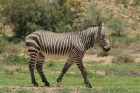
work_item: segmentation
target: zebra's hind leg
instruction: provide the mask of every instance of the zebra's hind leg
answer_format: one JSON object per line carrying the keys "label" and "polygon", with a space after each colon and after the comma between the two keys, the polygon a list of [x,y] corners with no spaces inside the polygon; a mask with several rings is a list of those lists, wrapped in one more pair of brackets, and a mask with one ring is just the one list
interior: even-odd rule
{"label": "zebra's hind leg", "polygon": [[60,87],[62,87],[61,81],[64,75],[73,63],[73,61],[69,60],[68,59],[62,70],[60,75],[59,76],[57,80],[58,84],[57,86]]}
{"label": "zebra's hind leg", "polygon": [[30,59],[29,68],[32,82],[34,86],[38,86],[38,84],[35,79],[34,72],[35,62],[36,64],[37,58],[37,54],[30,54]]}
{"label": "zebra's hind leg", "polygon": [[36,68],[42,80],[43,83],[44,81],[45,85],[46,86],[50,86],[50,85],[45,76],[42,70],[43,65],[44,63],[45,57],[41,54],[39,54],[38,59],[36,66]]}
{"label": "zebra's hind leg", "polygon": [[80,70],[84,78],[84,81],[86,85],[86,87],[92,88],[91,84],[90,84],[88,79],[87,78],[87,74],[82,62],[83,61],[77,61],[75,62],[78,67]]}

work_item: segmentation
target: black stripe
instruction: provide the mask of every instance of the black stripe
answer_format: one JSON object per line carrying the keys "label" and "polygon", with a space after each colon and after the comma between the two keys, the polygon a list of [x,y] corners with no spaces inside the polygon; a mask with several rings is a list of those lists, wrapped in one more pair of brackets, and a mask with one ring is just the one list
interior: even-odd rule
{"label": "black stripe", "polygon": [[[28,50],[28,52],[33,52],[37,54],[38,54],[38,51],[34,50]],[[33,55],[35,54],[30,54]]]}
{"label": "black stripe", "polygon": [[40,36],[39,35],[35,35],[38,36],[36,37],[34,36],[30,36],[27,38],[33,40],[38,44],[39,48],[41,46],[39,41],[38,38],[36,38]]}
{"label": "black stripe", "polygon": [[[40,45],[41,51],[45,51],[44,50],[43,47],[44,49],[43,43],[43,39],[42,39],[43,35],[42,34],[40,35],[38,35],[38,36],[40,40]],[[41,35],[42,35],[42,38],[41,36]]]}
{"label": "black stripe", "polygon": [[33,47],[38,50],[40,50],[40,48],[33,43],[31,42],[26,42],[26,46]]}

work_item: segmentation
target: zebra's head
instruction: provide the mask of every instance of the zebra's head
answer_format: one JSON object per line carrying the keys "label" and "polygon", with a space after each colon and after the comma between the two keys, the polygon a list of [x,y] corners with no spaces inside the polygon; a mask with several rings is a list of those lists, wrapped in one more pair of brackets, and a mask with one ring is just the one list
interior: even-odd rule
{"label": "zebra's head", "polygon": [[104,26],[103,22],[100,18],[97,23],[97,30],[95,32],[96,36],[95,37],[96,42],[98,43],[103,50],[103,51],[107,52],[111,49],[111,45],[107,36],[106,31],[104,27]]}

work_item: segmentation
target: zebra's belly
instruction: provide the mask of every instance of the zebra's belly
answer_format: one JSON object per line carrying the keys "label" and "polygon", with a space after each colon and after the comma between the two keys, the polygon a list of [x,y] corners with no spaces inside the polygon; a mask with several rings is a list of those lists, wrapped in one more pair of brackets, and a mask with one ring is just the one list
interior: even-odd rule
{"label": "zebra's belly", "polygon": [[56,55],[43,53],[41,54],[47,59],[57,60],[64,59],[68,59],[69,57],[65,55]]}

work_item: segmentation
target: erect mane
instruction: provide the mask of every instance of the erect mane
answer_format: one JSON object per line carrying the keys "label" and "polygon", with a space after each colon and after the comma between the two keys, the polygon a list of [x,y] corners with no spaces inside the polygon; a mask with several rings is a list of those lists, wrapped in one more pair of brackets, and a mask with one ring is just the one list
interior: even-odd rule
{"label": "erect mane", "polygon": [[98,26],[98,25],[94,23],[95,24],[90,24],[81,29],[77,30],[78,31],[82,31],[86,29],[91,27],[95,27]]}

